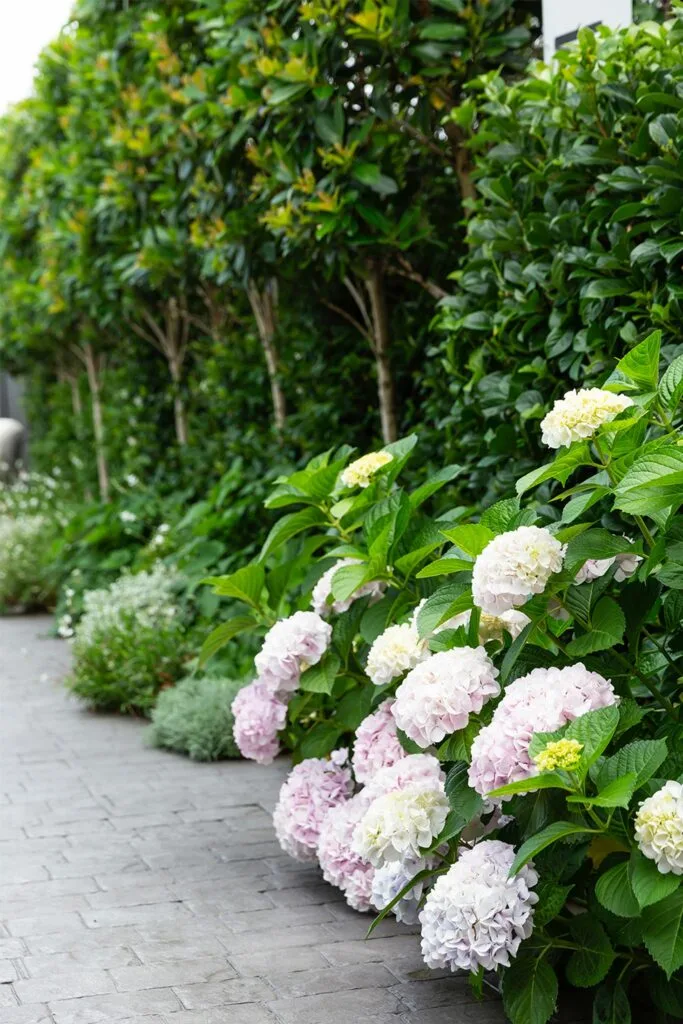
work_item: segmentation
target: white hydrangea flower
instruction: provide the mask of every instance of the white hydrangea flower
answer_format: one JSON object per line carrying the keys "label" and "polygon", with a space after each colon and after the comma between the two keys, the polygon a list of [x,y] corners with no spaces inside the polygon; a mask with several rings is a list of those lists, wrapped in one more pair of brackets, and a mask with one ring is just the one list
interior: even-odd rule
{"label": "white hydrangea flower", "polygon": [[515,956],[522,941],[530,936],[533,929],[533,909],[538,897],[531,890],[538,880],[538,875],[529,863],[511,878],[507,877],[515,856],[514,847],[497,840],[486,840],[461,853],[457,861],[446,874],[439,877],[427,896],[424,907],[419,915],[422,931],[422,953],[426,964],[432,968],[462,969],[467,971],[494,970],[499,966],[509,966],[511,957]]}
{"label": "white hydrangea flower", "polygon": [[664,874],[672,873],[676,875],[683,875],[683,784],[670,780],[654,794],[641,803],[635,820],[635,833],[640,849],[645,856],[655,862],[659,871]]}
{"label": "white hydrangea flower", "polygon": [[397,724],[415,743],[424,748],[441,741],[448,734],[466,727],[471,713],[478,713],[490,698],[499,694],[500,687],[496,680],[498,672],[483,647],[474,648],[466,646],[434,654],[410,671],[397,691],[392,713]]}
{"label": "white hydrangea flower", "polygon": [[325,618],[331,613],[340,614],[348,610],[355,601],[366,596],[370,597],[370,603],[374,603],[382,597],[387,585],[384,581],[371,581],[361,586],[349,597],[343,600],[328,601],[332,593],[332,582],[336,571],[345,566],[360,564],[360,559],[346,558],[338,561],[321,576],[314,588],[312,594],[312,608],[315,613]]}
{"label": "white hydrangea flower", "polygon": [[[371,902],[379,910],[383,910],[409,882],[412,878],[422,871],[433,866],[433,860],[428,858],[389,862],[376,869],[372,881]],[[410,925],[418,923],[419,906],[427,880],[426,878],[417,882],[411,889],[392,909],[397,921]]]}
{"label": "white hydrangea flower", "polygon": [[261,649],[254,660],[258,676],[271,692],[280,695],[293,692],[298,686],[301,673],[304,669],[318,663],[328,648],[332,633],[332,627],[314,612],[300,611],[277,622],[266,634]]}
{"label": "white hydrangea flower", "polygon": [[542,442],[553,449],[571,445],[574,441],[590,439],[602,425],[611,421],[625,409],[633,405],[633,400],[624,395],[617,394],[598,388],[571,390],[562,398],[556,401],[550,411],[541,422]]}
{"label": "white hydrangea flower", "polygon": [[565,551],[563,546],[547,529],[534,526],[523,526],[495,537],[484,549],[475,561],[472,578],[473,603],[489,615],[496,616],[526,603],[532,596],[543,592],[551,576],[561,570]]}
{"label": "white hydrangea flower", "polygon": [[426,639],[421,640],[411,622],[399,625],[392,625],[376,638],[369,651],[366,668],[367,675],[375,685],[385,685],[414,667],[429,654]]}
{"label": "white hydrangea flower", "polygon": [[378,797],[373,801],[356,828],[353,845],[355,852],[376,867],[386,862],[416,858],[430,845],[443,828],[450,806],[444,790],[433,788],[424,788],[419,786],[394,791]]}
{"label": "white hydrangea flower", "polygon": [[352,462],[341,474],[341,481],[344,486],[351,488],[356,487],[367,488],[375,474],[384,466],[393,461],[393,456],[388,452],[382,450],[375,452],[369,453]]}
{"label": "white hydrangea flower", "polygon": [[613,557],[604,559],[590,559],[586,561],[577,573],[574,580],[575,584],[590,582],[605,575],[610,568],[616,563],[614,578],[616,582],[622,582],[629,578],[636,572],[639,565],[642,561],[642,557],[634,553],[624,552]]}

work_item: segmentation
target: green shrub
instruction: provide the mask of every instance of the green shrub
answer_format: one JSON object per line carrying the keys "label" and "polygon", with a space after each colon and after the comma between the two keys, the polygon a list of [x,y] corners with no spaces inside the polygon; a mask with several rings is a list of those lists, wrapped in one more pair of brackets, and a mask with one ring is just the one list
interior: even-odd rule
{"label": "green shrub", "polygon": [[434,378],[435,393],[442,395],[447,387],[452,413],[442,420],[449,456],[473,465],[468,480],[473,495],[488,502],[513,485],[515,478],[535,464],[539,453],[537,425],[547,403],[572,386],[586,386],[604,376],[605,369],[654,326],[662,329],[665,356],[673,358],[680,340],[683,288],[681,222],[683,127],[683,21],[680,16],[660,26],[651,22],[619,32],[581,30],[577,46],[560,53],[554,73],[539,64],[513,85],[494,72],[475,81],[458,115],[478,127],[470,146],[475,150],[479,196],[468,229],[469,255],[459,263],[454,294],[443,302],[440,322],[447,335],[441,354],[447,373]]}
{"label": "green shrub", "polygon": [[90,592],[85,596],[85,613],[76,627],[73,641],[74,669],[69,684],[72,691],[93,707],[103,710],[148,713],[155,704],[158,693],[184,675],[193,651],[192,634],[183,615],[174,602],[175,593],[182,584],[182,579],[163,565],[157,565],[152,572],[123,576],[108,588]]}
{"label": "green shrub", "polygon": [[148,732],[150,742],[154,745],[187,754],[194,760],[210,761],[241,756],[233,737],[232,700],[244,683],[228,679],[207,677],[185,679],[176,686],[163,691],[152,713],[152,724]]}
{"label": "green shrub", "polygon": [[43,516],[34,515],[17,518],[0,515],[0,608],[15,608],[36,609],[48,607],[54,603],[55,595],[50,569],[51,561],[51,551],[56,534],[55,522]]}

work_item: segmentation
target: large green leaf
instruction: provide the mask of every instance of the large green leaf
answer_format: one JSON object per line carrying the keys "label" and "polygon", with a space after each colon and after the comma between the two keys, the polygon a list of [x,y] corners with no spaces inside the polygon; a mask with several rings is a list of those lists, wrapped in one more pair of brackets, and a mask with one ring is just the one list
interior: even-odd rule
{"label": "large green leaf", "polygon": [[567,798],[569,804],[580,803],[590,806],[595,806],[609,808],[628,808],[634,792],[636,777],[635,773],[630,773],[609,783],[594,796],[576,795]]}
{"label": "large green leaf", "polygon": [[596,883],[595,891],[600,904],[616,916],[628,918],[637,917],[640,913],[640,907],[631,887],[629,879],[629,863],[627,859],[611,868],[599,877]]}
{"label": "large green leaf", "polygon": [[430,475],[429,479],[409,495],[410,504],[413,509],[417,508],[426,500],[448,483],[453,480],[462,473],[463,467],[456,464],[452,464]]}
{"label": "large green leaf", "polygon": [[595,780],[597,788],[600,790],[610,783],[630,773],[636,773],[634,789],[640,788],[657,770],[663,762],[667,753],[667,742],[663,739],[656,740],[638,740],[624,746],[602,764]]}
{"label": "large green leaf", "polygon": [[683,448],[670,445],[637,457],[615,489],[615,507],[630,514],[648,515],[672,507],[676,510],[683,502]]}
{"label": "large green leaf", "polygon": [[644,856],[639,850],[633,850],[629,864],[629,880],[635,896],[641,908],[656,904],[678,890],[681,882],[681,877],[670,873],[663,873],[659,871],[655,862]]}
{"label": "large green leaf", "polygon": [[212,586],[216,594],[237,599],[258,609],[265,580],[265,570],[261,564],[250,564],[229,575],[218,577],[208,577],[202,581]]}
{"label": "large green leaf", "polygon": [[300,681],[300,689],[305,692],[331,694],[340,666],[340,660],[336,655],[328,653],[322,660],[302,673]]}
{"label": "large green leaf", "polygon": [[672,361],[662,376],[659,386],[659,395],[661,399],[667,407],[669,411],[673,412],[677,407],[683,396],[683,355],[680,355]]}
{"label": "large green leaf", "polygon": [[442,534],[446,537],[464,553],[474,558],[482,552],[495,535],[492,530],[479,524],[467,524],[443,530]]}
{"label": "large green leaf", "polygon": [[203,667],[208,660],[219,650],[227,644],[231,639],[240,634],[251,630],[257,626],[256,620],[249,616],[238,616],[220,624],[207,636],[202,645],[199,656],[199,668]]}
{"label": "large green leaf", "polygon": [[591,464],[591,456],[589,446],[582,442],[573,444],[570,448],[560,453],[550,464],[531,471],[518,480],[516,487],[517,496],[520,496],[530,489],[550,479],[558,480],[564,485],[571,474],[579,467]]}
{"label": "large green leaf", "polygon": [[259,558],[263,560],[295,536],[304,531],[323,524],[327,521],[321,510],[315,507],[307,507],[297,512],[287,515],[274,524],[261,550]]}
{"label": "large green leaf", "polygon": [[421,637],[428,635],[438,626],[449,618],[472,607],[471,590],[471,580],[469,575],[461,574],[459,578],[441,587],[430,596],[420,610],[417,621],[418,632]]}
{"label": "large green leaf", "polygon": [[570,956],[566,970],[567,978],[571,984],[582,988],[595,986],[605,978],[615,958],[615,954],[608,937],[602,926],[594,915],[586,913],[572,919],[570,929],[573,940],[581,947]]}
{"label": "large green leaf", "polygon": [[582,744],[581,759],[577,774],[583,777],[606,748],[615,733],[619,720],[619,712],[616,705],[609,706],[590,711],[574,719],[565,729],[564,738],[573,739]]}
{"label": "large green leaf", "polygon": [[642,388],[648,391],[653,391],[657,388],[659,376],[659,357],[662,332],[656,329],[647,338],[628,352],[617,364],[616,371],[628,377]]}
{"label": "large green leaf", "polygon": [[683,891],[679,888],[676,892],[654,904],[645,908],[643,912],[643,934],[645,945],[653,958],[670,978],[683,964]]}
{"label": "large green leaf", "polygon": [[513,960],[503,977],[503,1000],[506,1013],[512,1024],[546,1024],[555,1011],[558,991],[558,983],[554,970],[543,957],[531,956],[521,956]]}
{"label": "large green leaf", "polygon": [[593,1008],[593,1024],[631,1024],[632,1019],[629,999],[622,985],[618,982],[610,983],[601,986],[596,993]]}
{"label": "large green leaf", "polygon": [[575,637],[567,644],[567,652],[574,657],[582,657],[593,652],[610,649],[621,643],[626,627],[626,622],[624,614],[619,605],[611,597],[603,597],[596,606],[591,615],[590,630]]}
{"label": "large green leaf", "polygon": [[452,767],[447,776],[445,786],[446,793],[449,799],[454,817],[454,821],[460,823],[459,830],[468,825],[482,809],[483,801],[480,795],[470,787],[468,779],[468,765],[463,762],[458,762]]}
{"label": "large green leaf", "polygon": [[588,835],[596,833],[597,829],[592,829],[570,822],[558,821],[552,823],[528,839],[519,849],[509,873],[512,877],[519,871],[521,867],[547,847],[556,842],[566,838],[582,835]]}

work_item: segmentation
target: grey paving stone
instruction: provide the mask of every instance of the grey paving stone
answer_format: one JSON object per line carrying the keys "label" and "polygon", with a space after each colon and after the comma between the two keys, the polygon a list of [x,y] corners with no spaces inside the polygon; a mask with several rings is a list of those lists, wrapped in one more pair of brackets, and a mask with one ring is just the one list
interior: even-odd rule
{"label": "grey paving stone", "polygon": [[35,1004],[32,1006],[19,1006],[3,1008],[2,1015],[2,1024],[54,1024],[53,1018],[47,1007]]}
{"label": "grey paving stone", "polygon": [[114,991],[114,985],[110,976],[106,971],[78,966],[67,968],[63,966],[56,971],[41,972],[41,976],[17,981],[13,987],[21,1003],[48,1003],[52,1001],[92,995],[104,995]]}
{"label": "grey paving stone", "polygon": [[402,1008],[398,999],[385,989],[370,988],[345,992],[343,998],[335,993],[279,1000],[269,1003],[268,1007],[286,1024],[348,1024],[349,1020],[361,1021],[373,1015],[384,1014],[398,1014]]}
{"label": "grey paving stone", "polygon": [[180,999],[184,1007],[188,1009],[204,1009],[210,1007],[229,1005],[235,1003],[250,1003],[261,1002],[272,997],[273,992],[264,981],[254,978],[238,978],[227,982],[217,983],[198,984],[179,987],[174,985],[174,991]]}
{"label": "grey paving stone", "polygon": [[110,972],[117,989],[123,992],[135,992],[151,988],[174,987],[181,985],[195,985],[201,983],[221,983],[234,979],[238,974],[225,957],[186,959],[165,964],[146,965],[115,969]]}
{"label": "grey paving stone", "polygon": [[[318,970],[306,970],[289,973],[276,973],[264,972],[264,976],[280,996],[287,997],[308,996],[335,992],[346,993],[350,989],[379,988],[387,988],[395,985],[395,978],[384,965],[372,964],[341,970],[330,967]],[[340,1000],[344,1000],[345,996],[340,996]]]}
{"label": "grey paving stone", "polygon": [[119,1022],[131,1017],[153,1014],[163,1014],[182,1008],[172,989],[147,990],[147,991],[51,1002],[48,1005],[53,1015],[55,1024],[99,1024],[106,1021],[114,1021]]}
{"label": "grey paving stone", "polygon": [[[228,1010],[224,1007],[182,1011],[165,1015],[165,1024],[275,1024],[276,1019],[270,1011],[255,1004],[231,1005]],[[147,1024],[148,1017],[139,1023]]]}
{"label": "grey paving stone", "polygon": [[224,948],[215,936],[203,937],[198,936],[192,939],[174,939],[151,941],[140,940],[133,943],[134,952],[144,964],[150,965],[172,963],[189,959],[198,959],[219,955],[225,952]]}

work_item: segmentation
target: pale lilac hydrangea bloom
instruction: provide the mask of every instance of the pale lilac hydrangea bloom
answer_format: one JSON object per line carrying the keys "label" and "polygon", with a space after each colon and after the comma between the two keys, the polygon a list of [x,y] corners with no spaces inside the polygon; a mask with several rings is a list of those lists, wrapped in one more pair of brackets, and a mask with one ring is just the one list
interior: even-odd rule
{"label": "pale lilac hydrangea bloom", "polygon": [[307,667],[317,664],[328,648],[331,639],[332,627],[313,611],[298,611],[289,617],[278,621],[266,634],[262,647],[255,659],[255,665],[259,679],[275,694],[290,693],[297,689],[302,671]]}
{"label": "pale lilac hydrangea bloom", "polygon": [[276,836],[283,850],[295,859],[302,861],[312,861],[316,859],[320,830],[328,811],[333,807],[349,799],[353,791],[353,783],[350,769],[346,762],[346,752],[334,752],[330,759],[314,758],[306,759],[294,767],[281,788],[273,819]]}
{"label": "pale lilac hydrangea bloom", "polygon": [[534,907],[539,898],[531,891],[538,881],[538,875],[529,863],[511,878],[507,876],[516,855],[513,846],[497,840],[486,840],[463,852],[446,874],[439,877],[427,896],[424,907],[419,915],[422,932],[422,954],[426,964],[432,968],[462,969],[467,971],[494,970],[499,966],[509,966],[511,958],[515,956],[522,941],[532,935]]}
{"label": "pale lilac hydrangea bloom", "polygon": [[551,576],[561,570],[565,551],[563,546],[548,530],[534,526],[524,526],[499,535],[490,541],[475,561],[472,578],[472,591],[474,604],[488,614],[495,616],[522,605],[534,595],[543,592]]}
{"label": "pale lilac hydrangea bloom", "polygon": [[390,766],[380,769],[368,782],[363,791],[369,800],[393,791],[414,787],[442,789],[445,782],[445,775],[437,758],[428,754],[409,754]]}
{"label": "pale lilac hydrangea bloom", "polygon": [[585,713],[616,703],[617,698],[611,683],[597,673],[587,670],[582,663],[562,668],[538,668],[509,685],[488,726],[483,727],[472,744],[469,784],[483,796],[508,783],[529,778],[539,772],[527,753],[534,732],[552,732]]}
{"label": "pale lilac hydrangea bloom", "polygon": [[262,764],[270,764],[280,751],[278,733],[286,724],[287,705],[276,696],[258,679],[239,691],[233,701],[232,710],[234,718],[233,735],[242,756]]}
{"label": "pale lilac hydrangea bloom", "polygon": [[419,858],[443,829],[450,806],[444,790],[415,786],[405,789],[392,791],[373,800],[354,832],[353,849],[362,857],[377,867],[386,862],[411,858]]}
{"label": "pale lilac hydrangea bloom", "polygon": [[345,558],[338,561],[323,574],[315,585],[312,594],[312,608],[315,613],[326,618],[330,613],[341,614],[349,609],[355,601],[366,596],[370,596],[370,605],[382,598],[387,585],[384,581],[371,581],[357,588],[352,595],[343,600],[329,600],[332,595],[332,584],[335,573],[342,567],[361,564],[359,559]]}
{"label": "pale lilac hydrangea bloom", "polygon": [[364,783],[369,782],[381,768],[389,767],[407,756],[397,736],[396,725],[392,712],[393,701],[389,699],[381,703],[377,709],[363,720],[356,730],[353,757],[353,768],[357,782]]}
{"label": "pale lilac hydrangea bloom", "polygon": [[446,735],[464,728],[467,724],[471,713],[478,713],[490,698],[499,694],[500,687],[497,681],[498,672],[483,647],[474,648],[466,646],[434,654],[409,672],[397,691],[392,712],[397,725],[411,739],[423,748],[442,741]]}
{"label": "pale lilac hydrangea bloom", "polygon": [[325,880],[338,888],[345,894],[348,904],[354,909],[361,912],[369,910],[372,905],[372,884],[375,870],[369,862],[353,851],[352,840],[355,829],[367,808],[367,801],[362,791],[346,801],[331,808],[325,817],[320,830],[317,852],[319,861]]}
{"label": "pale lilac hydrangea bloom", "polygon": [[367,675],[375,685],[385,685],[411,669],[428,655],[427,641],[419,638],[417,631],[412,623],[390,626],[376,638],[369,651],[366,668]]}
{"label": "pale lilac hydrangea bloom", "polygon": [[[378,910],[383,910],[418,873],[434,865],[433,857],[389,862],[376,869],[372,882],[372,902]],[[399,900],[392,909],[397,921],[406,924],[416,924],[418,920],[419,906],[425,887],[430,879],[422,879],[415,884],[404,897]]]}

